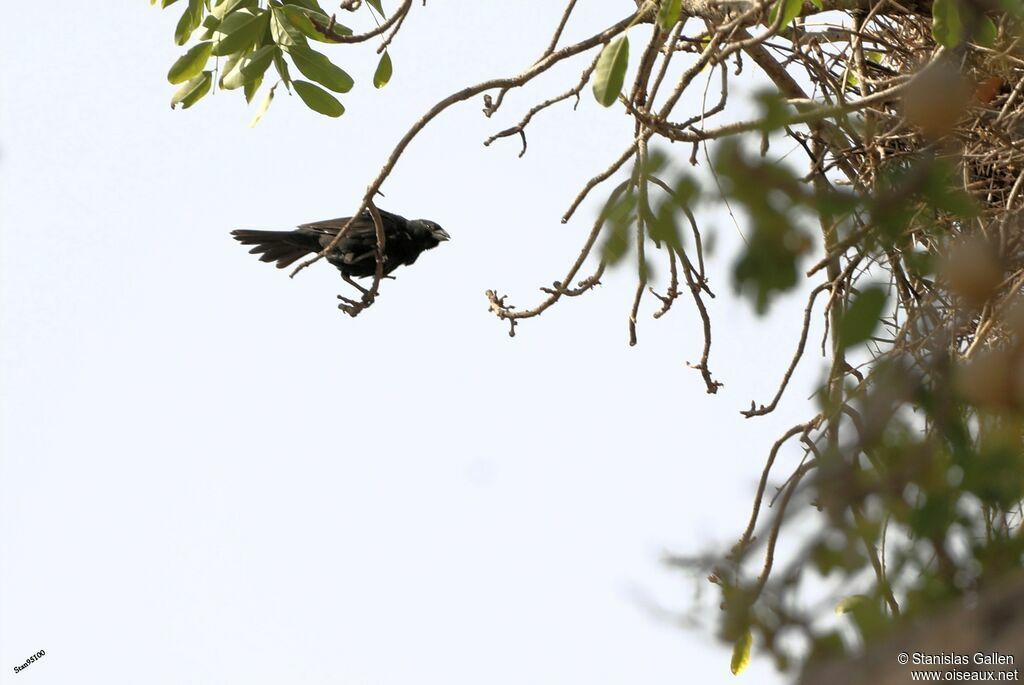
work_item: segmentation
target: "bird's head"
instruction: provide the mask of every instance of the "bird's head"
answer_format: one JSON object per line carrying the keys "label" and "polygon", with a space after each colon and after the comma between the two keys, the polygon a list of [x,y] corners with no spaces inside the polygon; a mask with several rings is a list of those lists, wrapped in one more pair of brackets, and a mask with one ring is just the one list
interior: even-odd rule
{"label": "bird's head", "polygon": [[425,236],[428,241],[432,243],[429,247],[434,247],[442,242],[450,240],[450,235],[438,224],[432,221],[421,219],[411,222],[419,232]]}

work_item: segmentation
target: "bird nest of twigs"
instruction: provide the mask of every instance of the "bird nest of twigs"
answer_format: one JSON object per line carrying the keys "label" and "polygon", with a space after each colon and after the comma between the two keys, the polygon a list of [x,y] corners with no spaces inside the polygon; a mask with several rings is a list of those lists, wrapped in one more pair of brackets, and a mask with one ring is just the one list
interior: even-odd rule
{"label": "bird nest of twigs", "polygon": [[1023,283],[1024,251],[1020,218],[1024,197],[1024,64],[1019,45],[1021,23],[1007,14],[980,13],[959,27],[963,39],[950,48],[938,44],[933,16],[919,9],[881,13],[851,13],[852,25],[833,31],[793,31],[790,64],[805,70],[819,93],[829,93],[834,101],[871,101],[867,107],[857,107],[857,117],[836,116],[822,123],[834,130],[825,169],[842,169],[846,181],[875,202],[871,211],[876,224],[890,212],[908,213],[884,247],[905,319],[893,321],[893,338],[898,351],[935,346],[936,338],[951,351],[969,357],[980,349],[1016,345],[1017,336],[1012,314]]}

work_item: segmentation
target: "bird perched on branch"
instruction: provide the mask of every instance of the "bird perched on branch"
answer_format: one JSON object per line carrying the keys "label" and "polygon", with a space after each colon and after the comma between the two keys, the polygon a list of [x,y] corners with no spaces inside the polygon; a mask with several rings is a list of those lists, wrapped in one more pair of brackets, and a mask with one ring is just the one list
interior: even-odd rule
{"label": "bird perched on branch", "polygon": [[[275,262],[278,268],[285,268],[306,255],[317,253],[327,247],[350,219],[345,217],[300,225],[296,230],[288,231],[234,230],[231,235],[243,245],[254,245],[250,252],[260,255],[260,261]],[[383,275],[387,275],[400,266],[413,264],[422,252],[450,239],[450,235],[435,222],[421,219],[408,220],[398,215],[379,210],[385,237],[383,261]],[[377,265],[376,253],[377,245],[376,228],[370,211],[366,210],[357,218],[344,236],[324,257],[341,272],[343,279],[365,293],[366,289],[353,282],[351,278],[374,277]]]}

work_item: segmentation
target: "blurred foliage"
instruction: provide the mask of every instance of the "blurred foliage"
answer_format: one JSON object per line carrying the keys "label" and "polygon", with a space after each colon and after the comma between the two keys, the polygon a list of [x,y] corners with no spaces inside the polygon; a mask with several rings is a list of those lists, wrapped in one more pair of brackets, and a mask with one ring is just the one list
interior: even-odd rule
{"label": "blurred foliage", "polygon": [[[656,249],[667,249],[675,254],[684,255],[684,245],[682,224],[689,221],[688,214],[699,199],[699,188],[692,176],[681,170],[673,171],[666,154],[657,150],[635,168],[629,180],[614,190],[606,202],[600,216],[604,224],[604,240],[600,251],[602,262],[609,266],[616,266],[632,255],[638,259],[636,238],[637,232]],[[651,265],[645,260],[640,260],[637,266],[645,276],[651,272]]]}

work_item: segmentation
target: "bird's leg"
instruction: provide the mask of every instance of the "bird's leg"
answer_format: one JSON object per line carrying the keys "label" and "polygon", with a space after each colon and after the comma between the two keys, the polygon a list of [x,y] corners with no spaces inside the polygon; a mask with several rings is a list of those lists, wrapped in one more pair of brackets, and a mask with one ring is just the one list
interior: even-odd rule
{"label": "bird's leg", "polygon": [[362,293],[360,300],[354,300],[339,294],[337,297],[340,301],[338,308],[353,317],[372,304],[376,294],[374,291],[367,289],[354,281],[346,274],[342,274],[342,279]]}
{"label": "bird's leg", "polygon": [[354,287],[358,290],[364,295],[366,295],[370,292],[368,290],[353,280],[346,274],[342,274],[342,279],[346,282]]}

